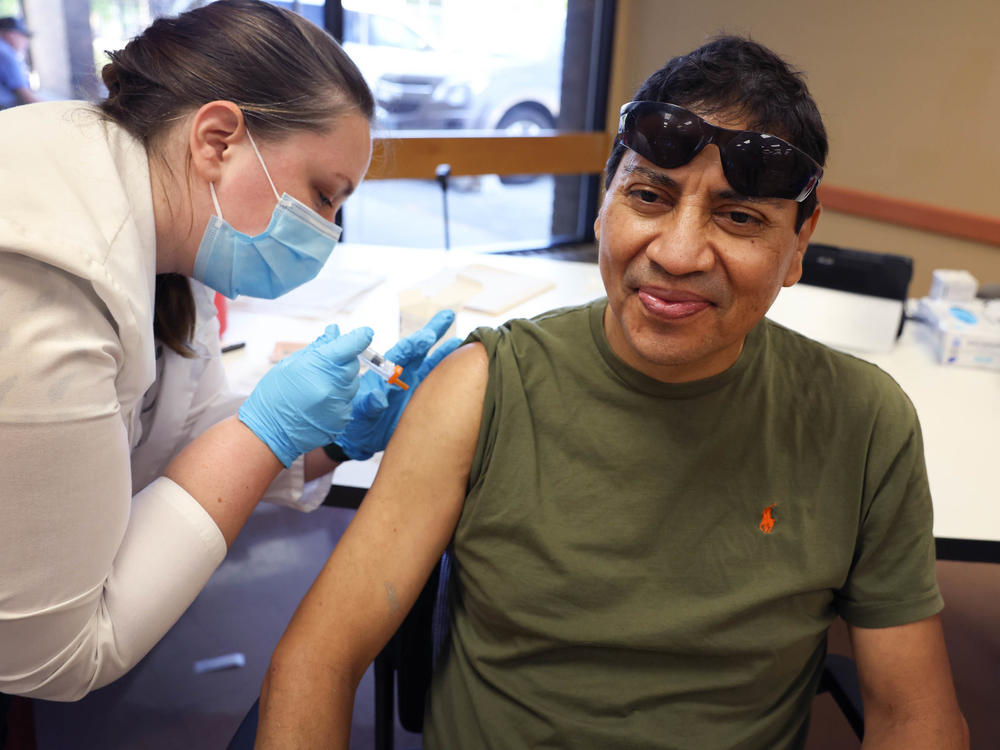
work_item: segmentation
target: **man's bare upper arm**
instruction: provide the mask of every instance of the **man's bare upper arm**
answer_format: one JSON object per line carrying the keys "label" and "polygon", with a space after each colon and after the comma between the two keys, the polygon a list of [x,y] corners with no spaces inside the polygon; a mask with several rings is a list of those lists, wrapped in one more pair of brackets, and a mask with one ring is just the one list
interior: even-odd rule
{"label": "man's bare upper arm", "polygon": [[[421,561],[421,574],[414,599],[451,537],[463,506],[469,474],[477,446],[488,374],[488,363],[484,346],[470,343],[443,360],[420,386],[408,405],[387,448],[377,475],[356,520],[383,533],[401,531],[406,535],[395,542],[411,544],[412,562]],[[396,529],[401,521],[408,525]]]}
{"label": "man's bare upper arm", "polygon": [[468,477],[477,444],[488,372],[487,356],[481,343],[462,347],[442,361],[417,389],[407,407],[385,453],[376,478],[360,508],[290,624],[286,638],[317,647],[317,637],[329,651],[330,660],[350,663],[352,671],[364,669],[400,624],[449,541],[462,510]]}

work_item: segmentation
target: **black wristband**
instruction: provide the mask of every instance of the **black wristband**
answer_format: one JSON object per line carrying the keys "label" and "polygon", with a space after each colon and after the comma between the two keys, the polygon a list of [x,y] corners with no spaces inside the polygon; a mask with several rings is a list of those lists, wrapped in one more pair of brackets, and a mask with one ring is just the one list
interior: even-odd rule
{"label": "black wristband", "polygon": [[332,443],[322,447],[324,452],[333,462],[340,463],[351,460],[339,445],[335,443]]}

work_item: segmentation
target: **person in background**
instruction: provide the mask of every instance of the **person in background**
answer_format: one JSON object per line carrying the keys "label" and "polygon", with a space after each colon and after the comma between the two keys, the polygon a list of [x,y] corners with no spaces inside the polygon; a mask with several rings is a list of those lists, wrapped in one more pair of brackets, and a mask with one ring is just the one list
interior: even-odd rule
{"label": "person in background", "polygon": [[30,41],[31,33],[20,19],[13,17],[1,17],[0,22],[0,110],[27,103],[38,102],[39,98],[30,86],[25,60]]}
{"label": "person in background", "polygon": [[767,47],[739,37],[721,37],[664,64],[623,107],[595,228],[606,298],[475,332],[429,376],[401,418],[370,491],[276,647],[261,693],[257,748],[347,747],[354,693],[365,668],[397,629],[446,547],[451,549],[450,640],[435,666],[424,725],[423,748],[803,748],[830,627],[839,615],[849,627],[865,710],[864,748],[966,748],[969,735],[955,696],[939,615],[931,502],[916,411],[896,383],[876,366],[828,348],[764,319],[779,290],[799,281],[804,253],[821,214],[815,191],[828,150],[822,118],[801,77]]}
{"label": "person in background", "polygon": [[337,461],[364,458],[383,448],[410,393],[457,339],[428,354],[454,317],[447,311],[388,351],[412,390],[388,386],[372,372],[360,378],[357,356],[373,338],[368,327],[341,334],[336,326],[271,369],[247,398],[227,392],[213,295],[275,298],[316,276],[341,234],[334,215],[366,175],[371,153],[372,96],[357,68],[330,35],[291,12],[257,0],[222,0],[174,17],[161,18],[111,57],[101,73],[109,94],[101,103],[44,102],[0,112],[0,138],[8,145],[0,170],[0,562],[0,691],[9,695],[73,701],[125,674],[165,634],[206,583],[260,499],[312,508],[322,499]]}

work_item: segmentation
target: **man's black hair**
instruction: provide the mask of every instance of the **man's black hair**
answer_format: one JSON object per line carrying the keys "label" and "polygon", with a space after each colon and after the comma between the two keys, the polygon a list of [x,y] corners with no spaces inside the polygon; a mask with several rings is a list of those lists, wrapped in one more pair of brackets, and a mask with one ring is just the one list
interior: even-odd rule
{"label": "man's black hair", "polygon": [[[726,35],[718,37],[686,55],[673,58],[646,79],[632,99],[666,102],[684,107],[704,116],[721,115],[726,119],[741,119],[749,130],[769,133],[785,139],[809,155],[821,165],[825,164],[828,148],[826,132],[819,112],[804,82],[802,75],[769,49],[747,38]],[[610,185],[626,147],[616,141],[606,165],[605,188]],[[795,230],[799,230],[815,209],[817,200],[815,189],[798,207]]]}

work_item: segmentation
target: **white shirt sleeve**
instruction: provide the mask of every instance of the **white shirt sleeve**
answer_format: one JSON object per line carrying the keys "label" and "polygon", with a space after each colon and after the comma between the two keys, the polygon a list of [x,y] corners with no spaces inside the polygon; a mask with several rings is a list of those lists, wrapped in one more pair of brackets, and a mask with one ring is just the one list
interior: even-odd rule
{"label": "white shirt sleeve", "polygon": [[114,326],[88,283],[31,259],[0,252],[0,509],[0,691],[57,700],[74,700],[124,674],[158,641],[191,603],[225,555],[225,540],[209,516],[191,496],[166,478],[153,481],[133,499],[128,431],[115,386],[122,354]]}

